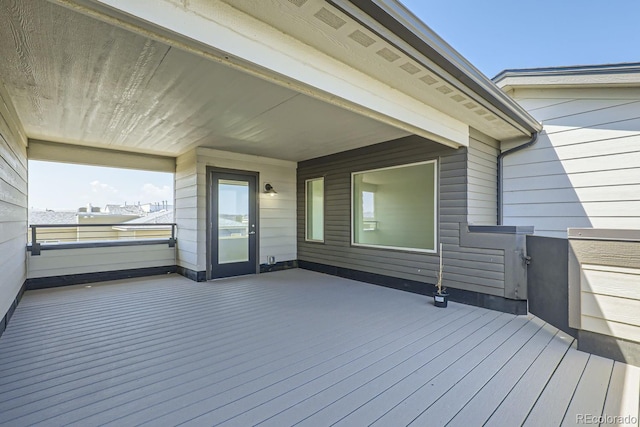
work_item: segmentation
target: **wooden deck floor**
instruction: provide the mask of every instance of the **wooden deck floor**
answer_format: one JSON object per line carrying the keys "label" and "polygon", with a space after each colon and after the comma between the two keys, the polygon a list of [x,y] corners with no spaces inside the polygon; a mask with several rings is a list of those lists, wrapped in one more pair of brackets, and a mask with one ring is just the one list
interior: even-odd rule
{"label": "wooden deck floor", "polygon": [[580,416],[627,416],[638,420],[640,369],[574,350],[571,338],[536,318],[511,315],[454,303],[446,309],[438,309],[425,297],[302,270],[292,270],[198,284],[176,275],[27,292],[0,341],[0,424],[11,426],[173,425],[278,426],[298,425],[455,426],[493,425],[498,426],[547,426],[580,424]]}

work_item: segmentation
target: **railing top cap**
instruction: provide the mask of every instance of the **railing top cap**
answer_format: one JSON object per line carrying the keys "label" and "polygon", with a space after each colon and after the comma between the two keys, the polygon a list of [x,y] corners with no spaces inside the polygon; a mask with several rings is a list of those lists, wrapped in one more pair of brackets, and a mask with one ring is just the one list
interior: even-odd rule
{"label": "railing top cap", "polygon": [[591,240],[607,240],[630,241],[640,241],[640,229],[604,229],[582,228],[570,228],[568,231],[568,238],[576,240],[580,239]]}
{"label": "railing top cap", "polygon": [[97,223],[95,224],[30,224],[28,228],[59,228],[82,227],[108,227],[125,226],[129,227],[162,226],[177,226],[177,223]]}

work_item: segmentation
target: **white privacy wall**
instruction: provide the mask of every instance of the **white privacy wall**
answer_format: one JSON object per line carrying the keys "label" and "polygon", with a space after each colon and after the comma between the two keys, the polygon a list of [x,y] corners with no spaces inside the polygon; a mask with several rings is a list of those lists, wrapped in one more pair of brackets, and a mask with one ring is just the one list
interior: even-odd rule
{"label": "white privacy wall", "polygon": [[26,137],[9,98],[4,92],[4,88],[0,81],[0,319],[5,315],[26,279],[27,207],[27,170]]}
{"label": "white privacy wall", "polygon": [[[259,201],[259,259],[261,264],[266,263],[268,256],[274,256],[276,261],[297,260],[296,226],[296,163],[275,159],[227,152],[205,148],[197,148],[177,158],[176,179],[176,221],[178,225],[178,265],[196,271],[205,271],[207,263],[206,252],[207,179],[206,170],[207,166],[259,173],[258,187]],[[271,183],[279,194],[273,197],[261,192],[265,182]]]}
{"label": "white privacy wall", "polygon": [[536,235],[567,238],[567,228],[611,228],[640,229],[640,88],[594,88],[588,89],[549,88],[545,89],[515,89],[511,95],[545,126],[535,146],[504,157],[504,224],[509,225],[534,225]]}

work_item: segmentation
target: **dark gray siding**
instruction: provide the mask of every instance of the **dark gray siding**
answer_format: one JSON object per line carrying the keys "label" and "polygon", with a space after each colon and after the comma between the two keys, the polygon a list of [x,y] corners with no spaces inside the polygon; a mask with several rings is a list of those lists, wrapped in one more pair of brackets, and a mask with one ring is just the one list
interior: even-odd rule
{"label": "dark gray siding", "polygon": [[[298,256],[300,260],[429,283],[435,283],[438,261],[438,255],[413,252],[351,246],[351,173],[359,171],[438,159],[439,177],[439,239],[444,245],[444,280],[445,286],[500,296],[504,296],[504,260],[503,251],[460,247],[459,231],[461,223],[467,223],[467,149],[454,150],[419,137],[412,136],[299,163],[297,187],[298,197]],[[325,243],[306,242],[304,238],[304,183],[307,178],[325,177]]]}

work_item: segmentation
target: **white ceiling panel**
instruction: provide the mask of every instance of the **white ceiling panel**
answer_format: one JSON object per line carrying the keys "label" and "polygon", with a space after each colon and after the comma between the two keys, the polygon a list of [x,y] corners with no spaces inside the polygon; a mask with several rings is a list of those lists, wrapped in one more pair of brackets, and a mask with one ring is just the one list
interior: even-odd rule
{"label": "white ceiling panel", "polygon": [[23,0],[19,2],[0,2],[0,77],[12,99],[29,138],[149,153],[176,155],[198,146],[298,161],[405,136],[406,132],[219,64],[96,20],[43,0]]}

